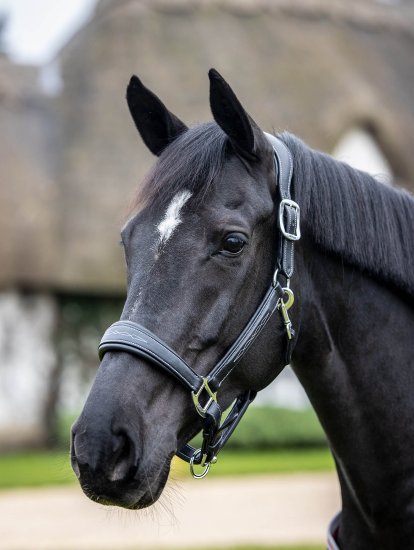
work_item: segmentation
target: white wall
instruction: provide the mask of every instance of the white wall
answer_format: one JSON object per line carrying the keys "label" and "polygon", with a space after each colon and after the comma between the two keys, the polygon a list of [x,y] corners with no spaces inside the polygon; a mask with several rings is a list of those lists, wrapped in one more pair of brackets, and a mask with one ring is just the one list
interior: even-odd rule
{"label": "white wall", "polygon": [[25,295],[14,291],[0,293],[0,444],[27,441],[35,441],[41,432],[42,413],[51,372],[56,360],[54,349],[53,335],[56,321],[56,303],[51,296],[40,294]]}

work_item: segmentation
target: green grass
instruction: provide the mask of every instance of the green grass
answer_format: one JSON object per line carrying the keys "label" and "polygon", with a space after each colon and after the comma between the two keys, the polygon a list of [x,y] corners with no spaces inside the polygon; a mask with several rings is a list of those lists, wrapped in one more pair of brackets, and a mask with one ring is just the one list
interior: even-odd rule
{"label": "green grass", "polygon": [[[334,464],[330,452],[326,449],[289,450],[242,451],[235,451],[225,449],[219,456],[217,464],[211,466],[209,476],[213,477],[222,476],[266,474],[283,474],[299,472],[321,472],[334,470]],[[179,459],[175,459],[174,464],[174,471],[179,473],[188,471],[188,465]]]}
{"label": "green grass", "polygon": [[334,471],[334,464],[330,452],[326,449],[310,449],[306,450],[279,450],[250,452],[246,451],[241,452],[225,450],[219,456],[217,464],[213,465],[210,471],[211,475],[219,475],[223,476],[234,475],[263,474],[281,474],[299,472],[311,472]]}
{"label": "green grass", "polygon": [[[220,454],[218,463],[212,466],[210,473],[210,477],[240,475],[269,474],[281,474],[297,472],[317,472],[333,470],[333,463],[329,453],[326,449],[313,449],[311,450],[241,452],[225,450]],[[0,489],[7,489],[21,487],[30,487],[65,484],[75,482],[76,478],[71,470],[68,453],[61,452],[39,452],[31,451],[0,456]],[[179,459],[174,459],[174,476],[189,477],[188,465]]]}
{"label": "green grass", "polygon": [[0,456],[0,489],[6,489],[22,487],[34,487],[50,485],[59,485],[74,482],[76,479],[70,465],[68,452],[56,451],[29,451],[25,452],[13,453]]}
{"label": "green grass", "polygon": [[[313,410],[297,411],[267,407],[251,407],[221,454],[217,464],[211,467],[210,477],[258,474],[279,474],[301,472],[332,471],[334,466],[329,452],[326,446],[326,440]],[[68,436],[74,417],[64,417],[59,420],[59,443],[61,450],[51,452],[29,451],[0,456],[0,489],[64,484],[77,481],[70,467],[68,449]],[[184,477],[189,476],[189,465],[175,458],[173,467],[175,474]]]}

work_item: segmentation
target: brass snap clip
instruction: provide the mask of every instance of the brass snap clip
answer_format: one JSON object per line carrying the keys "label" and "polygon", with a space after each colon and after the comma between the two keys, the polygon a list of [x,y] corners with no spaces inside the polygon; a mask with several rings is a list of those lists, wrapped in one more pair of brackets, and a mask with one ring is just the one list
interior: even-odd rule
{"label": "brass snap clip", "polygon": [[284,298],[283,296],[280,300],[278,308],[280,310],[282,317],[286,330],[288,339],[291,340],[294,335],[294,331],[292,327],[292,323],[288,315],[288,311],[294,302],[294,296],[293,292],[290,288],[286,287],[283,290],[284,294],[287,298],[285,302]]}

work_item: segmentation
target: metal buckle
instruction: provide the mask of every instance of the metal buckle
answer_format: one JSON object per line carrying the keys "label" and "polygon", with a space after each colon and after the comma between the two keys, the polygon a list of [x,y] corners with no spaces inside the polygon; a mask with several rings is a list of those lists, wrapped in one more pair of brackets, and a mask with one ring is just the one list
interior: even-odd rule
{"label": "metal buckle", "polygon": [[[213,401],[217,403],[217,392],[213,392],[209,386],[207,378],[203,377],[202,379],[203,381],[202,385],[197,392],[191,392],[193,402],[197,412],[201,417],[205,418],[207,414],[205,414]],[[200,396],[204,389],[208,393],[209,398],[206,404],[202,406],[199,401]]]}
{"label": "metal buckle", "polygon": [[[290,199],[284,199],[280,202],[279,209],[279,224],[280,230],[285,238],[292,241],[296,241],[300,239],[301,235],[300,230],[300,208],[298,204],[294,201]],[[292,208],[295,210],[296,214],[295,233],[289,233],[286,229],[284,221],[284,215],[286,205]]]}

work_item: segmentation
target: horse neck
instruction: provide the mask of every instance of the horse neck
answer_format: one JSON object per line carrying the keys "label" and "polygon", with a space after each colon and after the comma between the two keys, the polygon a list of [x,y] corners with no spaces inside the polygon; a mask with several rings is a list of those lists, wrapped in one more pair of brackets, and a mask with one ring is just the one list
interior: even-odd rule
{"label": "horse neck", "polygon": [[414,318],[413,309],[403,298],[358,270],[347,266],[319,251],[317,247],[305,244],[298,256],[298,268],[296,277],[300,282],[300,330],[293,358],[294,368],[308,395],[326,432],[337,464],[343,499],[342,539],[349,548],[361,548],[353,539],[361,541],[366,537],[364,549],[373,547],[381,540],[380,548],[389,548],[384,541],[391,537],[390,548],[398,547],[397,542],[412,541],[414,534],[414,473],[412,467],[412,451],[414,444],[414,369],[412,369]]}

